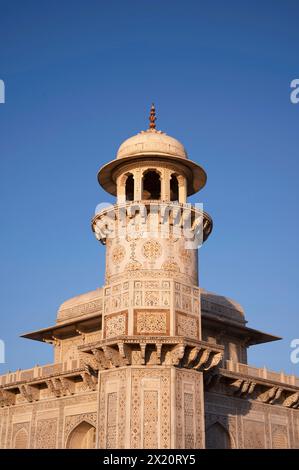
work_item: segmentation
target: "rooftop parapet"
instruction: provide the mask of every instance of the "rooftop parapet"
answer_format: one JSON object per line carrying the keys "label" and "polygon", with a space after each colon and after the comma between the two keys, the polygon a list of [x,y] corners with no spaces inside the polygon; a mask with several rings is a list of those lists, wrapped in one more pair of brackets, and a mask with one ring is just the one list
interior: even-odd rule
{"label": "rooftop parapet", "polygon": [[278,382],[294,386],[299,387],[299,377],[292,375],[286,375],[283,371],[279,372],[275,372],[268,369],[266,367],[260,368],[244,364],[235,362],[231,360],[225,360],[225,367],[228,371],[235,372],[248,376],[264,379],[270,381]]}
{"label": "rooftop parapet", "polygon": [[16,383],[23,382],[28,382],[48,377],[55,375],[62,374],[75,369],[80,368],[80,364],[79,360],[71,360],[66,362],[53,364],[49,364],[42,366],[37,365],[31,369],[17,370],[0,376],[0,387],[5,387],[10,386]]}

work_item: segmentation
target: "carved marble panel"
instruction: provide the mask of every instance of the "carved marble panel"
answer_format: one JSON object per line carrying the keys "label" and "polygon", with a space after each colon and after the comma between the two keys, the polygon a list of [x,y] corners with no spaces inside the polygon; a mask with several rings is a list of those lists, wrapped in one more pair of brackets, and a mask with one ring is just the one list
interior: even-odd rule
{"label": "carved marble panel", "polygon": [[160,335],[169,335],[169,310],[165,310],[159,309],[155,310],[145,309],[144,310],[140,309],[134,311],[134,334],[141,335],[153,335],[151,334]]}
{"label": "carved marble panel", "polygon": [[[170,369],[132,369],[132,385],[131,416],[131,448],[142,448],[143,443],[149,447],[154,444],[158,448],[170,448],[170,387]],[[148,420],[148,425],[145,426],[144,417]],[[143,433],[143,442],[140,440]],[[157,434],[153,433],[157,428]],[[150,437],[150,429],[153,435]]]}
{"label": "carved marble panel", "polygon": [[244,444],[244,448],[251,449],[262,449],[266,447],[265,442],[265,434],[266,432],[265,427],[265,423],[254,420],[253,419],[243,418],[243,426]]}
{"label": "carved marble panel", "polygon": [[98,429],[99,427],[99,447],[102,448],[113,448],[112,447],[121,449],[125,447],[126,440],[128,435],[126,432],[126,425],[127,387],[127,382],[129,379],[130,369],[121,369],[119,370],[103,372],[100,375],[99,409]]}
{"label": "carved marble panel", "polygon": [[162,247],[160,243],[156,240],[152,239],[151,240],[147,240],[143,245],[142,250],[143,256],[149,260],[154,260],[160,257],[162,253]]}
{"label": "carved marble panel", "polygon": [[199,339],[199,320],[197,317],[180,312],[176,311],[176,334],[180,336],[183,336],[195,339]]}
{"label": "carved marble panel", "polygon": [[99,298],[92,301],[73,306],[74,307],[68,308],[64,308],[60,309],[59,314],[58,321],[64,321],[78,316],[85,315],[98,312],[99,313],[101,313],[103,308],[103,298]]}
{"label": "carved marble panel", "polygon": [[148,448],[153,449],[158,448],[158,435],[159,431],[158,426],[158,414],[159,410],[158,395],[159,392],[156,390],[144,390],[143,417],[143,448]]}
{"label": "carved marble panel", "polygon": [[272,424],[271,428],[272,444],[272,448],[275,449],[285,449],[289,447],[288,442],[288,432],[287,427],[282,425],[276,424]]}
{"label": "carved marble panel", "polygon": [[116,448],[117,444],[117,392],[107,393],[107,419],[106,442],[106,448],[111,449]]}
{"label": "carved marble panel", "polygon": [[121,245],[117,245],[112,251],[112,262],[114,265],[118,265],[124,260],[126,252],[124,247]]}
{"label": "carved marble panel", "polygon": [[194,449],[194,441],[195,437],[194,428],[194,414],[195,410],[194,397],[194,393],[190,392],[184,392],[184,431],[185,429],[184,436],[184,447],[187,449]]}
{"label": "carved marble panel", "polygon": [[105,315],[104,320],[104,338],[109,338],[121,335],[126,335],[127,333],[127,311],[122,312],[113,314]]}
{"label": "carved marble panel", "polygon": [[180,449],[183,448],[204,448],[204,429],[203,388],[202,377],[202,373],[192,371],[188,371],[180,369],[176,369],[176,391],[175,396],[176,418],[176,440],[175,447]]}
{"label": "carved marble panel", "polygon": [[48,419],[39,419],[37,422],[36,433],[35,444],[35,448],[42,449],[52,449],[56,448],[57,430],[58,418],[50,418]]}

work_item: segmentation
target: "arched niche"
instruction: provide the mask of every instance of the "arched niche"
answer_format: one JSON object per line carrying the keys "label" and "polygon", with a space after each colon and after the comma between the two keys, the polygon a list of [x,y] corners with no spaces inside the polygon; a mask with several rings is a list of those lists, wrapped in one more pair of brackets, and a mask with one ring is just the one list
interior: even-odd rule
{"label": "arched niche", "polygon": [[28,446],[28,433],[26,429],[22,428],[16,433],[14,441],[14,448],[17,449],[26,449]]}
{"label": "arched niche", "polygon": [[178,181],[177,176],[176,174],[172,174],[170,180],[170,200],[173,201],[178,201],[179,199],[179,185]]}
{"label": "arched niche", "polygon": [[126,175],[125,190],[125,195],[126,201],[133,201],[134,199],[134,178],[133,174],[129,173],[131,174]]}
{"label": "arched niche", "polygon": [[94,426],[87,422],[83,421],[72,430],[68,437],[67,441],[66,448],[73,449],[95,449],[96,430]]}
{"label": "arched niche", "polygon": [[142,183],[142,199],[145,200],[160,200],[161,198],[161,178],[159,172],[153,169],[148,169],[150,170],[146,170],[143,174]]}
{"label": "arched niche", "polygon": [[224,426],[218,422],[216,422],[213,424],[207,429],[206,434],[206,448],[209,449],[227,449],[232,448],[232,444],[230,436],[228,432]]}

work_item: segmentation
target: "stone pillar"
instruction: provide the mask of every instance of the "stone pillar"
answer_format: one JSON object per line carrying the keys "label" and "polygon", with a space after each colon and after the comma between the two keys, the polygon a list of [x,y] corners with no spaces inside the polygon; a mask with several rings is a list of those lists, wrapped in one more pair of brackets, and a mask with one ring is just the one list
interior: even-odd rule
{"label": "stone pillar", "polygon": [[187,200],[187,182],[185,177],[181,175],[177,176],[178,183],[179,189],[178,187],[179,193],[179,202],[185,204]]}
{"label": "stone pillar", "polygon": [[164,169],[162,174],[161,177],[161,200],[164,201],[170,201],[170,187],[171,171],[168,169]]}
{"label": "stone pillar", "polygon": [[142,198],[142,171],[140,167],[133,172],[134,182],[134,201],[140,201]]}
{"label": "stone pillar", "polygon": [[117,179],[117,202],[118,204],[125,203],[126,201],[126,184],[127,176],[125,175],[120,175]]}

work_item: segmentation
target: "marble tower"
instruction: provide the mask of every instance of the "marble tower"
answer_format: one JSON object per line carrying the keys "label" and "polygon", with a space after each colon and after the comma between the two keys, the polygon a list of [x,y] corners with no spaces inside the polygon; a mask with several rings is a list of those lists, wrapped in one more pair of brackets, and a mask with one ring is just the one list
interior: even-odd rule
{"label": "marble tower", "polygon": [[179,141],[156,129],[155,109],[152,105],[148,128],[122,143],[114,160],[103,166],[98,173],[98,181],[105,190],[116,198],[115,204],[101,208],[92,219],[92,229],[97,240],[106,247],[106,273],[103,287],[68,300],[60,306],[55,325],[26,334],[25,338],[52,343],[54,350],[54,363],[0,376],[0,444],[2,448],[188,448],[299,448],[299,378],[249,366],[247,362],[247,350],[249,346],[276,340],[280,338],[247,327],[243,308],[231,299],[205,291],[198,283],[198,250],[212,232],[212,219],[200,206],[188,203],[188,197],[200,191],[206,183],[206,172],[189,158],[184,147]]}

